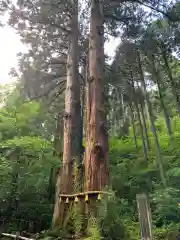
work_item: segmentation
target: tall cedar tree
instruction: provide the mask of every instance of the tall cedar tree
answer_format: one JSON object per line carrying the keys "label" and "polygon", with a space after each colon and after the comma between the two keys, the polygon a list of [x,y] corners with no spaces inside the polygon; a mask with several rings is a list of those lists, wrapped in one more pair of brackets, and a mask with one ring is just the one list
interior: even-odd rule
{"label": "tall cedar tree", "polygon": [[65,208],[59,204],[59,193],[73,193],[73,166],[75,162],[79,161],[80,155],[80,146],[79,142],[80,138],[80,120],[81,122],[80,113],[80,85],[78,69],[78,7],[78,1],[76,0],[72,5],[72,14],[70,20],[69,46],[68,50],[67,65],[67,78],[65,98],[65,105],[64,128],[64,138],[63,161],[63,165],[59,173],[57,178],[56,193],[55,205],[53,217],[53,223],[55,226],[60,224],[63,217]]}
{"label": "tall cedar tree", "polygon": [[87,109],[86,121],[86,138],[85,161],[85,190],[99,190],[105,187],[106,184],[108,184],[108,163],[107,165],[108,157],[108,136],[105,127],[105,119],[104,96],[104,33],[103,24],[104,20],[103,13],[103,4],[101,0],[91,0],[90,25],[89,52],[89,77],[87,85],[86,105]]}

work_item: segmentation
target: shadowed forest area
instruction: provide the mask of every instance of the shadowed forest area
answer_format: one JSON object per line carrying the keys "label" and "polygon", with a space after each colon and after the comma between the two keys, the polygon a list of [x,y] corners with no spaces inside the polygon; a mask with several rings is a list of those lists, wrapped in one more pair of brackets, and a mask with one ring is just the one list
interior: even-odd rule
{"label": "shadowed forest area", "polygon": [[[176,240],[180,233],[180,61],[180,2],[173,0],[26,0],[0,0],[0,15],[7,14],[7,24],[17,31],[22,41],[27,47],[27,53],[18,53],[18,67],[11,70],[10,74],[18,80],[13,86],[8,85],[0,87],[0,232],[13,234],[18,232],[22,236],[38,239],[73,239],[136,240],[140,239],[140,229],[136,199],[137,194],[146,193],[149,197],[152,214],[153,240]],[[104,47],[109,40],[113,44],[112,37],[120,40],[112,60],[105,54]]]}

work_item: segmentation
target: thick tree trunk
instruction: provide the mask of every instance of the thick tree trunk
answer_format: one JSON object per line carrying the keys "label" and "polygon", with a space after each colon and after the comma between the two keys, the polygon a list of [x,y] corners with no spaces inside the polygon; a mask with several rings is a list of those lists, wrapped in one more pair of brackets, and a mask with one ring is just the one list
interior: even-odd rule
{"label": "thick tree trunk", "polygon": [[137,55],[139,68],[141,80],[142,86],[144,91],[145,97],[147,104],[149,115],[151,126],[154,142],[156,150],[156,154],[157,162],[159,166],[160,175],[163,186],[166,187],[167,185],[165,174],[164,170],[162,157],[160,151],[160,147],[157,133],[155,124],[153,118],[153,112],[151,103],[149,99],[149,96],[147,92],[144,76],[143,70],[142,68],[140,55],[139,51],[137,51]]}
{"label": "thick tree trunk", "polygon": [[104,89],[104,38],[103,23],[104,19],[103,14],[103,4],[101,0],[91,0],[90,27],[89,50],[89,76],[87,85],[86,106],[87,106],[86,113],[86,140],[85,163],[85,190],[100,190],[104,188],[108,183],[108,137],[105,126]]}
{"label": "thick tree trunk", "polygon": [[71,22],[71,30],[69,34],[69,44],[67,62],[67,80],[65,98],[65,105],[64,128],[64,137],[63,160],[63,165],[59,173],[57,178],[56,191],[56,199],[53,218],[53,225],[56,226],[60,224],[64,215],[63,210],[64,206],[60,206],[59,201],[59,194],[64,192],[64,194],[73,192],[73,166],[75,162],[79,162],[80,154],[80,119],[81,116],[80,111],[80,85],[78,69],[78,16],[78,1],[76,0],[73,5],[72,9]]}

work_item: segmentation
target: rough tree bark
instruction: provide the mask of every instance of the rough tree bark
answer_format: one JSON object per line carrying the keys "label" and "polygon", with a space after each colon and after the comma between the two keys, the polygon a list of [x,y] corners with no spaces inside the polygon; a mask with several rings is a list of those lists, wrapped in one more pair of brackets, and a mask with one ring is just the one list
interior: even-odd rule
{"label": "rough tree bark", "polygon": [[104,188],[108,183],[108,137],[105,126],[105,118],[104,95],[104,38],[103,19],[104,21],[103,12],[103,2],[100,0],[91,0],[90,26],[89,49],[89,76],[87,85],[86,104],[86,139],[85,162],[85,190],[100,190]]}
{"label": "rough tree bark", "polygon": [[60,206],[59,201],[59,193],[72,193],[73,189],[73,166],[74,162],[78,162],[80,155],[80,146],[79,142],[80,136],[80,123],[81,119],[80,108],[80,84],[78,68],[78,56],[79,52],[78,47],[78,0],[77,0],[72,3],[72,7],[71,9],[72,13],[70,21],[70,25],[71,29],[69,35],[69,43],[67,61],[67,78],[65,98],[65,105],[64,128],[64,136],[63,159],[63,165],[57,177],[55,206],[53,217],[53,225],[58,226],[62,223],[63,217],[63,210],[64,206]]}

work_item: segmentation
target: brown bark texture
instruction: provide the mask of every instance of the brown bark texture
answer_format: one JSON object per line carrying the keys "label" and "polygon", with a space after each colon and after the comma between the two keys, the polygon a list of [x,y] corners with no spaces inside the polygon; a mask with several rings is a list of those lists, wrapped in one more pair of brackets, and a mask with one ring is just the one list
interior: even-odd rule
{"label": "brown bark texture", "polygon": [[91,3],[90,28],[89,47],[89,76],[87,84],[86,105],[86,138],[85,163],[85,190],[99,190],[104,188],[108,183],[108,136],[105,127],[105,119],[104,96],[104,45],[103,16],[103,4],[101,0],[92,0]]}
{"label": "brown bark texture", "polygon": [[69,34],[69,44],[67,60],[67,79],[65,97],[65,105],[64,128],[64,136],[63,159],[63,163],[60,171],[57,177],[56,189],[55,206],[54,210],[53,221],[54,225],[59,225],[61,220],[64,218],[64,214],[65,205],[59,203],[59,194],[64,192],[64,194],[73,192],[73,167],[75,162],[79,161],[80,155],[80,123],[81,119],[80,108],[80,83],[78,69],[78,56],[79,52],[78,47],[78,1],[73,2],[71,21],[70,19],[71,30]]}

